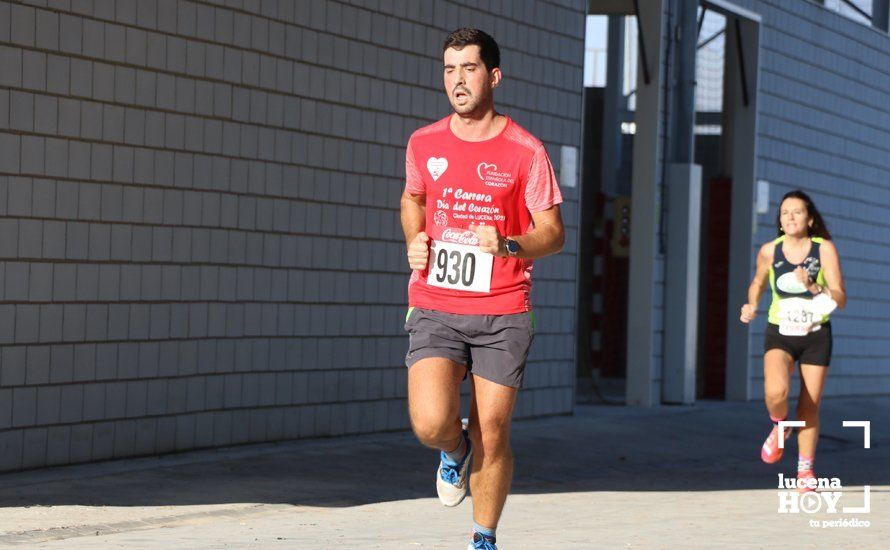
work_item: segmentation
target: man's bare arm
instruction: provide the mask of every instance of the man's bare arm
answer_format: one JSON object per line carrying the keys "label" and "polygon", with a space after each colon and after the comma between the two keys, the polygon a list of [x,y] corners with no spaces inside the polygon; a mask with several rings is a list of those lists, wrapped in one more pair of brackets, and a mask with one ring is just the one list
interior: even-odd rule
{"label": "man's bare arm", "polygon": [[414,195],[405,190],[401,198],[401,205],[400,214],[402,226],[406,241],[407,254],[409,265],[412,269],[426,269],[429,251],[428,246],[429,239],[424,231],[425,225],[425,195]]}
{"label": "man's bare arm", "polygon": [[565,232],[559,205],[555,205],[544,211],[532,213],[532,218],[534,222],[534,228],[524,235],[512,237],[508,236],[520,245],[520,251],[516,256],[525,259],[535,259],[561,252],[565,242]]}
{"label": "man's bare arm", "polygon": [[401,222],[406,241],[406,245],[413,241],[417,234],[424,230],[425,222],[425,195],[414,195],[405,190],[401,197],[401,210],[400,214]]}
{"label": "man's bare arm", "polygon": [[519,244],[520,250],[516,257],[526,259],[535,259],[554,254],[562,250],[565,239],[565,234],[559,205],[554,205],[549,209],[531,214],[535,227],[524,235],[514,236],[501,236],[494,226],[471,225],[470,229],[475,231],[480,241],[479,245],[481,250],[502,257],[507,255],[505,243],[507,237]]}

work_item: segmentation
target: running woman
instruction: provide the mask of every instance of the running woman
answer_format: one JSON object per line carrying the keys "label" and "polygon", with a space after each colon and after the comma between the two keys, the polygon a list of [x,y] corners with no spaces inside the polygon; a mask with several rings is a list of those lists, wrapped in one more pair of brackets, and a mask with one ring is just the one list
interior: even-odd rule
{"label": "running woman", "polygon": [[[444,87],[454,113],[413,133],[406,150],[406,185],[401,200],[401,220],[406,239],[408,263],[413,271],[409,281],[409,308],[404,328],[411,334],[407,353],[409,414],[414,432],[421,443],[441,452],[435,483],[442,504],[456,507],[471,488],[473,498],[473,533],[468,548],[496,550],[496,530],[513,478],[513,457],[510,445],[511,419],[534,330],[530,295],[533,260],[559,252],[564,244],[564,230],[559,207],[562,199],[550,160],[541,142],[508,117],[494,110],[493,93],[502,81],[499,48],[494,39],[483,31],[464,27],[449,34],[443,44]],[[462,427],[460,416],[460,383],[469,376],[472,390],[467,430]]]}
{"label": "running woman", "polygon": [[[749,323],[755,318],[757,306],[768,283],[772,291],[764,347],[764,381],[765,403],[774,426],[761,449],[761,460],[772,465],[781,459],[784,450],[778,447],[779,434],[778,423],[787,418],[791,372],[796,361],[800,366],[800,392],[796,417],[807,424],[798,433],[798,488],[804,491],[806,479],[814,477],[813,466],[819,431],[819,408],[831,355],[832,344],[831,325],[828,314],[836,307],[845,307],[846,295],[838,254],[822,217],[810,197],[799,189],[788,193],[782,199],[777,217],[778,238],[763,245],[758,254],[756,272],[748,290],[748,303],[742,306],[740,318],[743,323]],[[784,438],[790,435],[791,429],[787,427]]]}

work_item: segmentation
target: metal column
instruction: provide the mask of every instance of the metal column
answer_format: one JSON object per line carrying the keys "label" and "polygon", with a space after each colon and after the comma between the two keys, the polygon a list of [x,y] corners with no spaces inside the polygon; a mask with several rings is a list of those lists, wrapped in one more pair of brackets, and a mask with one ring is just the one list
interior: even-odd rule
{"label": "metal column", "polygon": [[668,239],[664,239],[665,258],[663,363],[661,397],[663,402],[689,404],[695,401],[698,329],[699,271],[701,200],[701,167],[693,164],[695,111],[695,80],[698,28],[697,9],[699,0],[676,0],[676,23],[671,32],[671,38],[677,40],[672,57],[675,76],[670,102],[670,123],[672,127],[668,140],[667,161],[663,175],[665,186],[665,226]]}
{"label": "metal column", "polygon": [[886,32],[890,31],[890,0],[873,0],[872,7],[872,22],[875,27]]}

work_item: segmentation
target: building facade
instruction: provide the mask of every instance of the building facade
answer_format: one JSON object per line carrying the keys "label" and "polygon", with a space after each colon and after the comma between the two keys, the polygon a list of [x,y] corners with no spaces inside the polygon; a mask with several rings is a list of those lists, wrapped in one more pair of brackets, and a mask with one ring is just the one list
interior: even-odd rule
{"label": "building facade", "polygon": [[[0,471],[263,441],[406,429],[404,334],[408,273],[398,209],[404,182],[404,149],[410,132],[449,113],[441,78],[441,44],[447,32],[464,25],[488,29],[501,43],[506,80],[496,97],[501,109],[544,141],[559,171],[562,147],[580,146],[583,5],[578,1],[527,2],[331,1],[44,0],[0,3],[0,407]],[[565,252],[536,266],[538,332],[518,413],[520,417],[569,412],[573,402],[574,229],[578,221],[576,193],[568,188],[564,210],[569,235]]]}
{"label": "building facade", "polygon": [[[834,313],[834,353],[825,395],[885,394],[890,388],[890,317],[883,313],[890,286],[882,275],[890,257],[888,217],[890,206],[890,48],[887,2],[821,2],[809,0],[664,0],[589,2],[589,14],[610,16],[609,31],[621,36],[608,44],[612,51],[632,54],[610,56],[609,75],[588,112],[602,113],[602,131],[585,131],[585,153],[597,147],[601,154],[583,179],[582,196],[597,195],[607,208],[582,200],[582,229],[586,213],[609,218],[609,208],[625,197],[631,206],[629,258],[624,262],[627,301],[605,312],[597,330],[608,330],[609,317],[627,315],[624,372],[627,404],[690,403],[699,398],[759,399],[762,393],[763,314],[750,327],[738,321],[760,244],[777,237],[776,215],[782,195],[799,187],[814,197],[839,249],[849,298],[847,309]],[[709,102],[719,110],[697,111],[696,95],[708,84],[708,73],[695,73],[701,50],[719,38],[721,47]],[[621,89],[622,63],[611,59],[634,59],[632,93]],[[621,256],[607,248],[598,265],[612,266]],[[717,33],[704,34],[702,23],[715,13]],[[602,276],[581,261],[581,278]],[[583,250],[593,232],[584,228],[579,239]],[[709,52],[708,67],[715,67],[714,53]],[[615,212],[606,226],[619,223]],[[617,19],[633,20],[626,29]],[[765,313],[769,292],[760,304]],[[579,319],[586,315],[580,300]],[[620,39],[632,31],[633,40]]]}
{"label": "building facade", "polygon": [[[749,328],[736,321],[759,245],[774,236],[774,217],[781,194],[798,186],[814,196],[834,236],[846,275],[849,306],[835,315],[835,348],[827,396],[890,392],[890,317],[886,314],[890,285],[882,276],[890,255],[890,52],[886,0],[873,0],[851,16],[840,3],[799,0],[503,0],[200,0],[0,0],[0,471],[277,440],[407,429],[404,362],[407,267],[397,205],[404,183],[404,149],[410,133],[450,112],[441,81],[441,41],[452,29],[471,25],[489,31],[500,43],[505,81],[496,94],[498,107],[544,141],[562,184],[567,237],[564,252],[535,264],[536,333],[517,417],[571,413],[578,380],[599,357],[623,380],[626,404],[690,403],[701,398],[758,399],[763,388],[760,370],[763,316]],[[687,40],[703,10],[719,15],[723,59],[718,83],[720,112],[695,112],[696,42]],[[608,81],[597,101],[586,101],[582,81],[585,19],[589,13],[625,18],[624,25],[609,23]],[[629,242],[609,232],[626,222]],[[615,77],[634,75],[626,88]]]}

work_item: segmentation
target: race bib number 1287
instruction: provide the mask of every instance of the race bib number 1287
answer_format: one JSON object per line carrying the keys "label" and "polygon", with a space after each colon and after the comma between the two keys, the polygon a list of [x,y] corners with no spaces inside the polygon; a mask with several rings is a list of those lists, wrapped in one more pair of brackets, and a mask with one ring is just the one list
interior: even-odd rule
{"label": "race bib number 1287", "polygon": [[493,255],[481,252],[477,246],[472,246],[439,241],[432,241],[430,245],[427,284],[450,289],[486,293],[490,291],[493,261]]}
{"label": "race bib number 1287", "polygon": [[787,336],[803,336],[821,329],[821,323],[824,315],[830,314],[837,306],[836,302],[824,294],[819,294],[815,298],[809,299],[798,297],[786,298],[779,301],[779,333]]}

